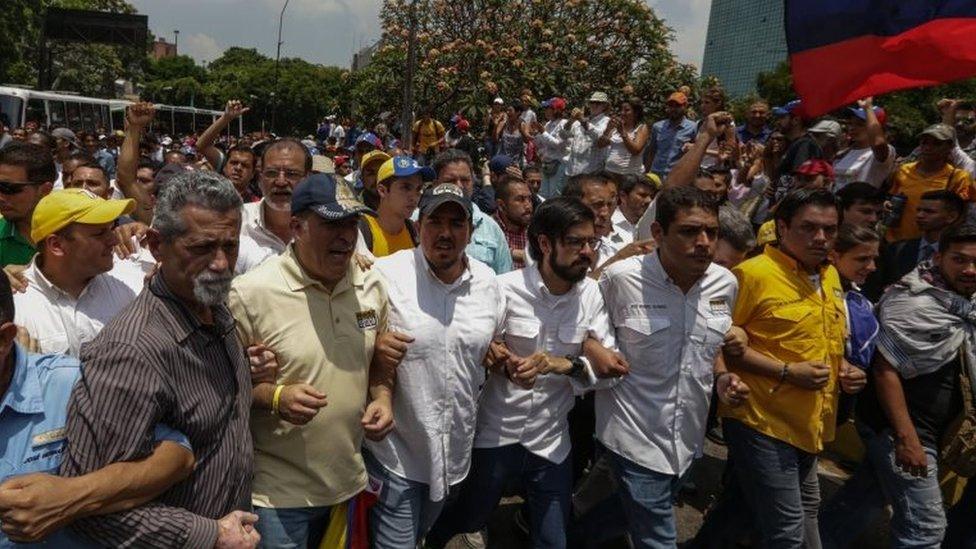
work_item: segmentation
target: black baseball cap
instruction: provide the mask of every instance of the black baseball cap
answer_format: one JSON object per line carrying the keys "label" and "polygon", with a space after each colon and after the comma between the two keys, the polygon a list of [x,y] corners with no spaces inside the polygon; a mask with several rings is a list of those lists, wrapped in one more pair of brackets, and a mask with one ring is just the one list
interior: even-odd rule
{"label": "black baseball cap", "polygon": [[423,192],[419,202],[419,211],[421,216],[426,216],[432,213],[441,206],[449,202],[459,204],[466,213],[468,219],[471,219],[473,214],[473,208],[471,200],[467,197],[459,186],[449,183],[442,183],[430,187]]}
{"label": "black baseball cap", "polygon": [[366,213],[377,215],[374,211],[358,200],[353,192],[344,182],[337,180],[334,174],[318,173],[309,176],[298,183],[293,190],[291,205],[291,214],[295,215],[310,210],[326,220],[336,221]]}

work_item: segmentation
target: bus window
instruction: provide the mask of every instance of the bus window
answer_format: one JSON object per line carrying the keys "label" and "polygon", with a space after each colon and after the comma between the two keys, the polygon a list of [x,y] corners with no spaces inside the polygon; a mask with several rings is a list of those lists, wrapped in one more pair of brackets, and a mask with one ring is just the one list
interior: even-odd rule
{"label": "bus window", "polygon": [[81,119],[81,127],[85,132],[92,133],[95,131],[96,124],[95,124],[93,104],[89,103],[80,103]]}
{"label": "bus window", "polygon": [[37,122],[40,128],[44,128],[48,126],[47,114],[46,114],[45,108],[43,99],[33,98],[28,100],[27,113],[24,122],[32,120]]}
{"label": "bus window", "polygon": [[68,101],[66,104],[67,117],[66,122],[68,128],[76,131],[80,129],[82,125],[82,121],[81,108],[79,103]]}
{"label": "bus window", "polygon": [[125,112],[124,107],[117,107],[119,108],[112,107],[110,112],[111,114],[111,130],[124,130],[124,122]]}
{"label": "bus window", "polygon": [[49,125],[49,129],[65,126],[67,122],[65,103],[59,100],[51,100],[47,102],[50,116]]}
{"label": "bus window", "polygon": [[110,133],[112,130],[111,124],[111,120],[109,114],[109,109],[108,105],[100,105],[98,108],[98,113],[101,119],[100,125],[105,129],[105,131]]}
{"label": "bus window", "polygon": [[21,118],[23,106],[23,99],[10,95],[0,95],[0,123],[9,128],[19,127],[23,125]]}

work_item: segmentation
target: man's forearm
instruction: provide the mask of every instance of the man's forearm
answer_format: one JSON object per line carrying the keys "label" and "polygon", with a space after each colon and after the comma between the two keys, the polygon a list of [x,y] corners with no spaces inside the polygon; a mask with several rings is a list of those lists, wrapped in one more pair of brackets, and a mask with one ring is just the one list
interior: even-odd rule
{"label": "man's forearm", "polygon": [[73,524],[71,528],[83,534],[89,539],[102,545],[116,547],[145,547],[167,549],[174,547],[213,548],[216,544],[219,533],[218,522],[192,513],[179,507],[172,507],[156,503],[151,503],[125,512],[94,516],[83,518]]}
{"label": "man's forearm", "polygon": [[712,140],[711,136],[704,132],[700,132],[696,138],[693,147],[682,156],[674,166],[668,175],[664,183],[664,188],[689,185],[693,184],[705,155]]}
{"label": "man's forearm", "polygon": [[768,357],[750,347],[746,347],[745,351],[741,357],[729,357],[732,366],[744,371],[772,378],[780,378],[783,372],[784,362]]}
{"label": "man's forearm", "polygon": [[75,507],[77,517],[115,513],[129,510],[152,500],[175,484],[185,479],[192,473],[194,465],[194,455],[181,445],[171,441],[162,441],[152,454],[141,460],[130,462],[117,462],[83,476],[64,479],[73,484],[79,497]]}
{"label": "man's forearm", "polygon": [[374,359],[370,365],[369,374],[369,391],[371,399],[375,400],[384,396],[389,396],[392,400],[392,394],[395,386],[396,376],[396,366],[392,366],[381,364],[376,360],[374,354]]}
{"label": "man's forearm", "polygon": [[123,195],[136,201],[137,206],[133,213],[133,217],[138,221],[148,224],[152,222],[151,216],[150,197],[145,188],[137,183],[136,177],[139,159],[139,144],[143,128],[127,125],[124,140],[120,148],[116,171],[116,182]]}
{"label": "man's forearm", "polygon": [[258,409],[271,410],[273,402],[273,395],[276,389],[276,385],[272,383],[260,383],[252,387],[252,408]]}
{"label": "man's forearm", "polygon": [[883,357],[879,356],[874,363],[873,374],[875,378],[877,395],[882,408],[891,426],[896,439],[917,438],[917,433],[908,411],[902,384],[898,374]]}

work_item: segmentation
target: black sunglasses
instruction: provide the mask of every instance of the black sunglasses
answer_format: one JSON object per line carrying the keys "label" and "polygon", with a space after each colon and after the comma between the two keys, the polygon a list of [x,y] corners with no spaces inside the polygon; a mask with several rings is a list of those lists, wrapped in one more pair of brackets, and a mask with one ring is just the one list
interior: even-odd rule
{"label": "black sunglasses", "polygon": [[0,181],[0,194],[7,195],[13,195],[18,194],[28,187],[31,186],[37,186],[43,184],[42,182],[37,182],[15,183],[4,181]]}

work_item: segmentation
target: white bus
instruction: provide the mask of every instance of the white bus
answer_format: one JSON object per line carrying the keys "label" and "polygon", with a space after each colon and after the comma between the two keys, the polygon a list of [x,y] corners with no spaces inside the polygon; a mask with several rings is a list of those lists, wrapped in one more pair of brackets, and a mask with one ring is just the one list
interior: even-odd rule
{"label": "white bus", "polygon": [[[68,93],[37,91],[16,87],[0,86],[0,122],[9,128],[23,127],[28,120],[36,121],[41,128],[48,130],[58,127],[66,127],[76,131],[95,132],[99,127],[111,131],[124,129],[124,110],[131,102],[126,100],[91,98]],[[192,107],[156,104],[157,113],[152,130],[176,136],[200,133],[222,115],[222,111],[210,110]],[[243,116],[237,123],[238,136],[243,135]]]}

